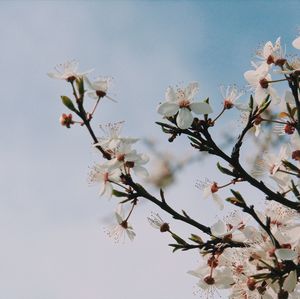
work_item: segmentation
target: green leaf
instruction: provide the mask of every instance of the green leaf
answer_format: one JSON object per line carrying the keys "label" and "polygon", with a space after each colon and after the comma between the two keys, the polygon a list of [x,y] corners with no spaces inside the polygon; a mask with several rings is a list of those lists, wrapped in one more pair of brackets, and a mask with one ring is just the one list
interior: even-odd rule
{"label": "green leaf", "polygon": [[186,242],[181,238],[177,235],[173,233],[172,232],[172,236],[178,244],[182,245],[186,245]]}
{"label": "green leaf", "polygon": [[259,107],[260,113],[264,112],[269,106],[271,102],[270,98],[269,100],[270,96],[269,94],[261,104]]}
{"label": "green leaf", "polygon": [[300,194],[298,190],[296,185],[295,184],[293,180],[291,180],[292,186],[292,191],[298,200],[300,200]]}
{"label": "green leaf", "polygon": [[84,88],[84,79],[82,78],[77,78],[76,81],[77,88],[80,95],[83,96],[85,91]]}
{"label": "green leaf", "polygon": [[173,251],[173,253],[180,249],[182,249],[182,247],[180,245],[176,244],[168,244],[168,246],[173,247],[172,253]]}
{"label": "green leaf", "polygon": [[235,197],[229,197],[224,200],[236,206],[243,208],[245,207],[245,204],[241,202]]}
{"label": "green leaf", "polygon": [[250,95],[249,107],[251,110],[252,112],[254,105],[254,100],[252,95]]}
{"label": "green leaf", "polygon": [[222,172],[224,174],[225,174],[235,177],[235,174],[233,172],[228,169],[221,166],[219,162],[218,161],[217,166],[221,173]]}
{"label": "green leaf", "polygon": [[188,239],[198,244],[204,244],[204,243],[201,237],[197,235],[193,234],[190,235],[192,236]]}
{"label": "green leaf", "polygon": [[78,112],[77,111],[73,103],[69,97],[65,96],[61,96],[62,101],[64,105],[72,111],[74,112]]}
{"label": "green leaf", "polygon": [[117,197],[126,197],[129,195],[127,193],[123,192],[113,189],[113,193],[112,194]]}
{"label": "green leaf", "polygon": [[239,202],[245,204],[245,201],[242,196],[239,192],[232,189],[229,190],[232,192],[232,193],[236,198]]}
{"label": "green leaf", "polygon": [[300,169],[298,167],[286,160],[283,160],[282,162],[284,166],[288,169],[293,171],[299,174],[300,173]]}

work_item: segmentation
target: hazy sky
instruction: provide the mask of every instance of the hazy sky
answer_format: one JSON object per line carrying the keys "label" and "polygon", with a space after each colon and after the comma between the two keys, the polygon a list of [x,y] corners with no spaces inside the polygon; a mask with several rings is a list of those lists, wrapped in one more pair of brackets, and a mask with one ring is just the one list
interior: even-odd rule
{"label": "hazy sky", "polygon": [[[138,233],[134,243],[116,245],[104,234],[105,220],[115,206],[116,200],[108,201],[97,196],[98,189],[89,187],[87,183],[88,168],[100,157],[90,148],[90,140],[83,128],[64,129],[57,120],[64,110],[59,98],[61,94],[72,95],[65,82],[52,80],[45,75],[57,64],[74,58],[79,61],[81,70],[95,68],[92,76],[105,75],[114,76],[113,97],[118,100],[118,105],[105,100],[94,118],[95,126],[111,121],[126,120],[124,135],[156,137],[163,146],[179,155],[185,155],[184,145],[189,144],[182,139],[170,146],[154,122],[160,119],[155,107],[163,98],[167,85],[195,80],[200,82],[200,99],[210,96],[213,107],[217,110],[220,106],[219,84],[233,84],[245,85],[242,74],[250,68],[250,61],[260,43],[281,37],[289,50],[291,41],[296,37],[300,18],[300,1],[214,1],[0,1],[0,57],[1,107],[2,123],[0,130],[2,145],[0,160],[1,165],[0,234],[2,239],[0,253],[0,297],[8,299],[167,299],[198,298],[193,295],[196,280],[185,272],[196,267],[200,257],[194,252],[172,254],[167,245],[171,241],[169,237],[152,230],[145,217],[157,209],[149,204],[136,209],[132,223]],[[200,192],[194,187],[196,179],[203,179],[211,170],[208,164],[200,164],[185,170],[176,186],[167,191],[168,198],[175,206],[192,210],[194,216],[209,224],[215,221],[217,212],[211,212],[215,206],[202,201]],[[166,216],[167,220],[180,232],[194,232],[181,227]]]}

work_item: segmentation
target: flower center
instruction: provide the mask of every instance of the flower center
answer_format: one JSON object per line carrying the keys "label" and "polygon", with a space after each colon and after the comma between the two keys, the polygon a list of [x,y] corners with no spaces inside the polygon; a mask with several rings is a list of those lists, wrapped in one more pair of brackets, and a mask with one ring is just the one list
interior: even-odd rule
{"label": "flower center", "polygon": [[212,193],[216,193],[219,189],[219,187],[218,187],[216,182],[214,182],[211,186],[211,191]]}
{"label": "flower center", "polygon": [[261,86],[261,87],[265,89],[268,88],[268,80],[264,78],[265,79],[261,79],[259,82],[259,83]]}
{"label": "flower center", "polygon": [[268,63],[266,64],[270,64],[269,65],[273,63],[274,63],[274,57],[272,55],[268,55],[270,56],[268,57],[266,62]]}
{"label": "flower center", "polygon": [[210,276],[206,276],[204,279],[204,282],[209,285],[213,285],[215,282],[214,278],[209,275]]}
{"label": "flower center", "polygon": [[188,100],[182,99],[184,100],[179,101],[179,107],[182,108],[189,108],[190,102]]}
{"label": "flower center", "polygon": [[104,91],[100,90],[96,90],[96,95],[100,98],[104,97],[105,95],[106,97],[106,93]]}
{"label": "flower center", "polygon": [[117,153],[116,158],[119,162],[123,162],[125,158],[125,154],[118,154]]}
{"label": "flower center", "polygon": [[224,102],[224,108],[227,109],[231,109],[233,106],[233,104],[231,100],[225,99]]}

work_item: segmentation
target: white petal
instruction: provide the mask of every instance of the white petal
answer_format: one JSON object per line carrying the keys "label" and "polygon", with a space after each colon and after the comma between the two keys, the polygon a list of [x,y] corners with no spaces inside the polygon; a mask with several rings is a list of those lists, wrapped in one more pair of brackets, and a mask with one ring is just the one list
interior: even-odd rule
{"label": "white petal", "polygon": [[176,93],[175,92],[173,88],[174,87],[168,87],[166,91],[165,96],[166,101],[175,102],[177,101]]}
{"label": "white petal", "polygon": [[101,193],[101,195],[102,195],[108,198],[111,198],[112,194],[112,189],[113,191],[112,184],[108,182],[107,181],[104,185],[104,187]]}
{"label": "white petal", "polygon": [[120,178],[121,172],[119,169],[118,169],[114,170],[114,171],[110,173],[109,178],[109,180],[116,182],[120,182]]}
{"label": "white petal", "polygon": [[284,248],[279,248],[281,249],[276,249],[275,252],[276,257],[281,260],[293,260],[297,258],[298,256],[296,252],[290,249]]}
{"label": "white petal", "polygon": [[238,110],[243,111],[249,111],[251,110],[248,104],[240,102],[241,101],[236,101],[234,104],[234,108],[235,106]]}
{"label": "white petal", "polygon": [[188,129],[191,125],[193,121],[193,118],[192,114],[189,109],[185,108],[181,108],[179,111],[179,113],[176,120],[178,127],[182,129]]}
{"label": "white petal", "polygon": [[244,77],[246,80],[252,87],[256,87],[256,86],[258,82],[258,75],[256,71],[254,70],[249,70],[244,73]]}
{"label": "white petal", "polygon": [[195,96],[199,89],[199,86],[197,82],[192,82],[185,88],[184,93],[185,95],[188,100],[192,100],[194,96]]}
{"label": "white petal", "polygon": [[263,56],[266,60],[269,56],[270,55],[271,55],[273,51],[273,46],[271,41],[269,41],[264,45],[263,52]]}
{"label": "white petal", "polygon": [[193,112],[197,114],[208,114],[212,113],[212,109],[209,104],[201,102],[195,102],[191,104],[190,103],[190,107]]}
{"label": "white petal", "polygon": [[87,95],[92,98],[97,100],[99,98],[96,93],[95,91],[90,91],[86,92]]}
{"label": "white petal", "polygon": [[128,237],[132,242],[134,239],[134,238],[136,235],[134,231],[130,229],[126,229],[126,232]]}
{"label": "white petal", "polygon": [[223,221],[219,220],[218,222],[214,224],[211,228],[211,233],[216,237],[222,237],[226,235],[227,234],[228,234],[226,225],[225,224]]}
{"label": "white petal", "polygon": [[264,101],[268,94],[268,89],[263,88],[259,85],[258,85],[255,91],[254,99],[257,104],[259,105]]}
{"label": "white petal", "polygon": [[223,210],[224,209],[224,205],[222,200],[218,194],[214,193],[212,193],[212,197],[215,203],[219,206],[220,210]]}
{"label": "white petal", "polygon": [[300,35],[299,37],[295,39],[292,43],[293,47],[295,47],[295,48],[300,50]]}
{"label": "white petal", "polygon": [[211,186],[210,184],[209,186],[205,187],[203,191],[203,195],[204,199],[206,199],[210,196],[212,195]]}
{"label": "white petal", "polygon": [[158,113],[167,117],[169,117],[175,115],[177,113],[179,109],[179,105],[177,103],[169,102],[164,102],[158,106],[157,111]]}
{"label": "white petal", "polygon": [[145,170],[147,169],[141,166],[135,166],[134,168],[133,166],[133,170],[135,174],[135,175],[145,178],[149,176],[149,174],[147,170]]}
{"label": "white petal", "polygon": [[296,286],[297,282],[297,274],[296,270],[292,271],[291,271],[287,277],[285,279],[283,285],[283,289],[288,292],[290,293],[293,292]]}

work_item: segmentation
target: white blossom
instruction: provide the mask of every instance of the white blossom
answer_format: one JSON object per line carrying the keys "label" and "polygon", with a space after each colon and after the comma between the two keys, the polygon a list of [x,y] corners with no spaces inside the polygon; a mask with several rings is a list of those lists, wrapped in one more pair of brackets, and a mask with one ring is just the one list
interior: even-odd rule
{"label": "white blossom", "polygon": [[120,177],[121,173],[120,169],[113,169],[109,167],[110,166],[103,164],[105,165],[95,165],[90,174],[90,181],[92,182],[96,182],[100,183],[100,190],[99,194],[109,198],[112,196],[113,188],[112,182],[120,182]]}
{"label": "white blossom", "polygon": [[186,88],[182,89],[179,88],[175,91],[172,86],[168,88],[165,95],[165,101],[159,105],[157,109],[158,113],[166,117],[174,116],[178,113],[176,118],[176,122],[179,128],[184,129],[188,129],[191,125],[193,121],[193,117],[192,112],[196,114],[209,114],[213,111],[208,103],[200,102],[193,102],[193,99],[198,91],[198,83],[192,81]]}
{"label": "white blossom", "polygon": [[270,74],[268,74],[269,70],[269,66],[265,63],[263,63],[254,70],[245,71],[244,76],[246,80],[249,83],[251,90],[255,91],[254,92],[254,98],[255,102],[259,105],[263,102],[268,95],[270,95],[271,99],[275,102],[279,102],[279,98],[275,89],[268,82],[272,80]]}
{"label": "white blossom", "polygon": [[78,72],[78,62],[74,60],[70,61],[68,61],[62,64],[57,65],[55,68],[55,72],[49,72],[48,75],[50,77],[56,79],[71,81],[73,81],[75,79],[82,77],[86,74],[90,73],[93,70],[89,70],[84,72]]}
{"label": "white blossom", "polygon": [[87,95],[94,99],[99,99],[103,97],[105,97],[109,99],[114,102],[116,102],[116,100],[115,100],[108,95],[107,94],[110,87],[112,78],[108,77],[99,77],[95,79],[95,80],[91,82],[86,75],[85,77],[84,77],[88,85],[91,90],[89,91],[87,91]]}

